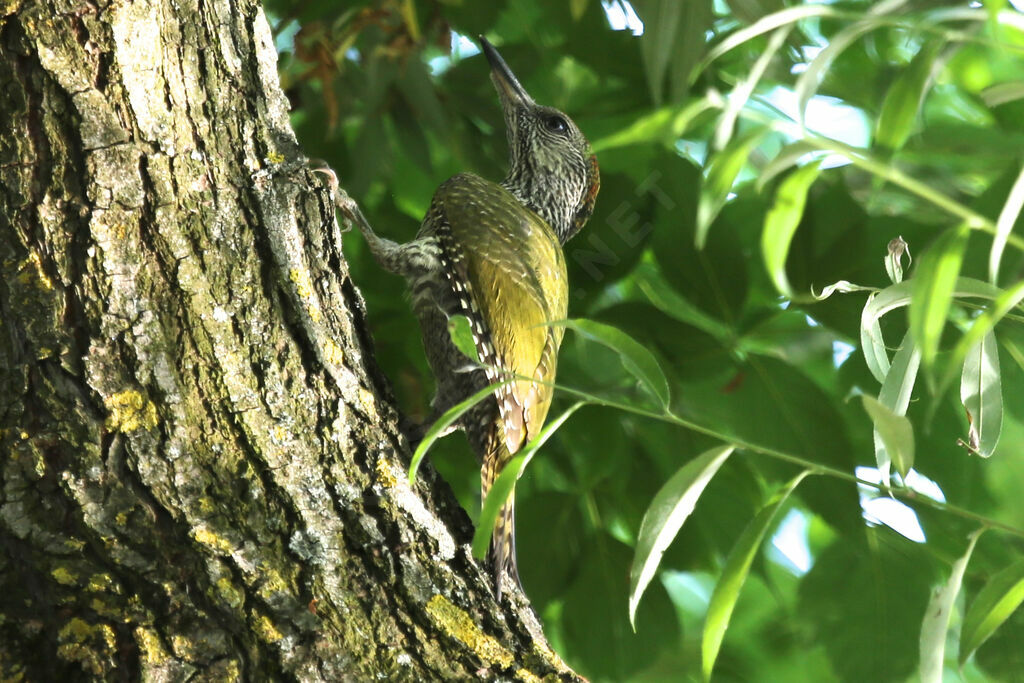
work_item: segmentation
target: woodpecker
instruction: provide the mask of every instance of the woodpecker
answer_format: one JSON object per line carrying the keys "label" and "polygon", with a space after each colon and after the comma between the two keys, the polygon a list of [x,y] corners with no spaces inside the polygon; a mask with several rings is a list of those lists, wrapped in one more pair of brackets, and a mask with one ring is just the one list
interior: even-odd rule
{"label": "woodpecker", "polygon": [[[479,37],[503,111],[509,148],[509,172],[501,184],[462,172],[439,186],[415,240],[401,245],[376,235],[351,202],[347,208],[382,268],[406,278],[437,388],[432,404],[433,418],[490,384],[514,377],[464,416],[452,429],[462,428],[481,462],[481,489],[483,498],[508,461],[542,428],[551,400],[563,327],[547,324],[566,319],[568,298],[567,272],[562,246],[583,227],[591,215],[600,184],[598,164],[583,133],[565,113],[535,103],[497,51],[485,38]],[[502,508],[494,528],[489,553],[495,597],[501,599],[503,573],[519,584],[514,541],[514,493]],[[474,365],[454,346],[448,331],[448,319],[455,314],[468,317],[482,367]]]}

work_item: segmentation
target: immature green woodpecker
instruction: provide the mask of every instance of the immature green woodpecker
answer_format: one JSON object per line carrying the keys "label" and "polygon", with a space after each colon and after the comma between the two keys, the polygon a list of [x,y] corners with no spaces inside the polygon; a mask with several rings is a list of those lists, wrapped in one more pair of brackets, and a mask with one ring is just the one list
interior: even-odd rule
{"label": "immature green woodpecker", "polygon": [[[584,135],[566,114],[534,102],[493,46],[480,38],[503,109],[510,152],[510,172],[500,184],[466,172],[453,177],[438,187],[415,241],[400,245],[375,235],[360,215],[357,221],[376,259],[385,268],[408,279],[415,311],[420,321],[425,350],[438,384],[431,408],[434,418],[487,385],[515,375],[520,378],[497,389],[494,395],[466,414],[454,428],[462,428],[481,461],[481,489],[484,497],[505,465],[542,428],[550,404],[557,357],[564,329],[545,324],[567,318],[568,284],[562,245],[582,228],[591,215],[599,186],[598,164]],[[515,556],[513,502],[511,496],[497,517],[489,553],[495,596],[501,598],[503,573],[519,582]],[[453,345],[448,330],[448,318],[459,313],[470,320],[475,345],[485,370],[475,366]]]}

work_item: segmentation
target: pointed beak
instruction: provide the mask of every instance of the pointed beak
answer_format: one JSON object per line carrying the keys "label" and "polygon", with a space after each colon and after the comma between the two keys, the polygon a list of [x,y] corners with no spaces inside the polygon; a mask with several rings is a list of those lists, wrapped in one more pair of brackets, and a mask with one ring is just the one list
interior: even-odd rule
{"label": "pointed beak", "polygon": [[479,37],[482,48],[491,66],[491,77],[501,99],[503,107],[507,109],[509,105],[517,104],[523,106],[535,104],[532,99],[519,82],[495,47],[482,36]]}

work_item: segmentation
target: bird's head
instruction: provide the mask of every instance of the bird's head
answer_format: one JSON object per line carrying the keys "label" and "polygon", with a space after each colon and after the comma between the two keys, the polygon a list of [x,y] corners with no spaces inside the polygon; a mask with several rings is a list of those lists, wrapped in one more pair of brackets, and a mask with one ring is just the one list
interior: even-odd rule
{"label": "bird's head", "polygon": [[592,213],[600,182],[598,163],[587,140],[573,121],[565,114],[554,108],[537,104],[522,86],[493,45],[481,36],[480,42],[491,67],[491,78],[498,92],[503,110],[510,150],[510,169],[503,186],[527,206],[540,214],[552,227],[563,245],[582,228]]}

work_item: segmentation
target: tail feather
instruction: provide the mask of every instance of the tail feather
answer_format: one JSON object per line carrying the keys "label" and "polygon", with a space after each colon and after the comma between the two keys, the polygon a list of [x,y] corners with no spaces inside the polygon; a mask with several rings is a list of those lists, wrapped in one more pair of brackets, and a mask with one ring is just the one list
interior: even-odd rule
{"label": "tail feather", "polygon": [[[503,575],[507,574],[521,587],[517,566],[515,540],[514,505],[514,488],[507,500],[498,513],[492,533],[488,554],[488,562],[492,575],[492,587],[497,600],[501,600]],[[482,501],[486,499],[492,485],[511,457],[503,440],[499,437],[501,433],[497,431],[492,434],[491,447],[483,461],[481,471],[481,483]]]}
{"label": "tail feather", "polygon": [[496,520],[491,539],[488,555],[488,559],[492,573],[493,589],[497,600],[501,600],[503,575],[507,573],[521,588],[521,581],[518,574],[515,540],[514,505],[514,490],[507,502],[500,510]]}

